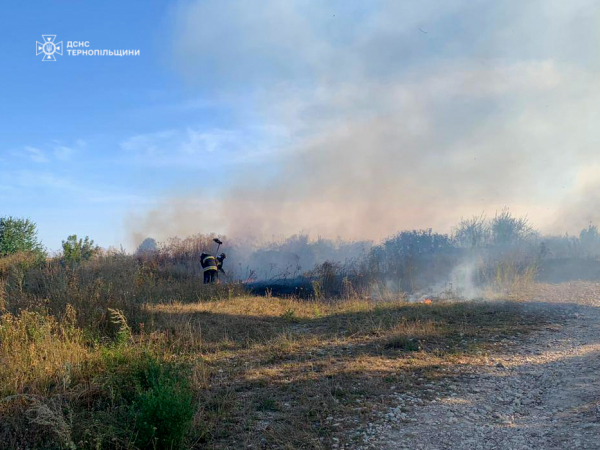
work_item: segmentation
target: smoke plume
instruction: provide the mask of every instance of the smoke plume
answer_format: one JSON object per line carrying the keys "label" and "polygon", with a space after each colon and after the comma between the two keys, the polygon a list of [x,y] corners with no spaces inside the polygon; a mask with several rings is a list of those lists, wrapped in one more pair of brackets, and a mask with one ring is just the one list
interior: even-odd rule
{"label": "smoke plume", "polygon": [[[190,188],[185,193],[158,203],[152,212],[131,222],[136,241],[149,235],[159,238],[212,231],[233,236],[269,237],[306,231],[315,236],[379,239],[402,229],[430,228],[448,232],[460,218],[510,207],[514,215],[527,215],[534,225],[548,232],[575,231],[587,221],[600,219],[590,212],[598,203],[597,190],[590,189],[590,166],[600,164],[600,155],[597,151],[600,91],[597,20],[600,16],[600,5],[589,2],[526,2],[501,1],[486,5],[470,1],[441,6],[438,2],[375,2],[367,9],[355,2],[268,1],[257,5],[223,1],[185,2],[173,10],[173,63],[179,74],[193,86],[211,87],[236,110],[241,124],[264,135],[234,155],[238,162],[225,179],[213,180],[218,187],[206,196],[206,190]],[[277,129],[278,140],[268,138]]]}

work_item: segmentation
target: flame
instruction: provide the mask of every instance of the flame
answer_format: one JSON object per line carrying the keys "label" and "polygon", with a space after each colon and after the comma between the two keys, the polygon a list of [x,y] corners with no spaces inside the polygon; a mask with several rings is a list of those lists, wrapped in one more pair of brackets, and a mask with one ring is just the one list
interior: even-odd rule
{"label": "flame", "polygon": [[432,304],[432,300],[428,298],[423,300],[422,299],[422,303],[427,304]]}

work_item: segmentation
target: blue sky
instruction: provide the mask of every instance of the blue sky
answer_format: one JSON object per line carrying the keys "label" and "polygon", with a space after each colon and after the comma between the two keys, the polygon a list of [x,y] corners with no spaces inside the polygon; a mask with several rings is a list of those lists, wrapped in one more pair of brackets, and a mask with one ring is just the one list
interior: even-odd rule
{"label": "blue sky", "polygon": [[[169,66],[169,3],[160,1],[140,1],[126,2],[108,1],[104,2],[21,2],[4,2],[0,8],[0,27],[3,33],[1,47],[4,60],[0,67],[0,212],[4,215],[25,216],[37,221],[41,237],[48,247],[55,249],[68,234],[89,235],[105,246],[126,243],[123,219],[130,211],[144,209],[158,197],[197,185],[198,178],[208,176],[218,181],[215,172],[226,171],[208,159],[198,159],[191,167],[184,161],[150,161],[135,151],[162,136],[170,144],[180,138],[181,145],[190,144],[192,153],[202,146],[212,152],[214,145],[236,145],[228,134],[236,130],[235,112],[229,106],[213,102],[200,86],[188,86]],[[33,52],[35,41],[42,40],[41,34],[57,34],[56,41],[89,41],[92,49],[140,49],[140,57],[84,57],[57,56],[57,62],[43,62]]]}
{"label": "blue sky", "polygon": [[[173,2],[148,0],[121,2],[3,2],[0,8],[1,49],[0,78],[0,215],[28,217],[37,222],[45,246],[55,250],[69,234],[88,235],[101,245],[131,246],[147,235],[162,239],[207,231],[268,236],[308,231],[314,235],[379,238],[403,228],[434,226],[447,231],[460,217],[494,211],[507,206],[549,232],[572,230],[598,219],[600,166],[598,121],[600,96],[599,5],[591,1],[469,1],[439,2],[267,0],[259,2],[202,0]],[[89,41],[91,49],[140,49],[140,57],[57,56],[57,62],[42,62],[33,49],[43,34],[56,34],[56,41]]]}

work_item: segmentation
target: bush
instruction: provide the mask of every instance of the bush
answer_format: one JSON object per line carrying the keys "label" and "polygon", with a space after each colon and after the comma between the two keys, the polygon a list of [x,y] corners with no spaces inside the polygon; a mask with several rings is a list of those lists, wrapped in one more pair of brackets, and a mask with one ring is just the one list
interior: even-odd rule
{"label": "bush", "polygon": [[278,242],[272,242],[252,251],[247,252],[247,256],[237,258],[252,269],[250,278],[269,279],[286,279],[298,277],[304,272],[313,270],[325,261],[338,265],[345,264],[356,258],[365,257],[372,246],[371,242],[365,241],[352,241],[334,240],[319,238],[311,242],[307,234],[299,234]]}
{"label": "bush", "polygon": [[409,258],[417,258],[442,252],[451,249],[453,245],[451,238],[445,234],[434,233],[431,229],[423,230],[403,231],[385,241],[380,248],[385,254],[387,260]]}
{"label": "bush", "polygon": [[40,266],[44,261],[40,254],[28,252],[29,253],[17,253],[4,257],[0,257],[0,312],[8,308],[10,299],[15,297],[21,296],[26,288],[26,278],[32,269]]}
{"label": "bush", "polygon": [[130,436],[137,448],[158,450],[163,449],[173,450],[181,447],[194,415],[193,394],[188,382],[186,367],[168,362],[146,352],[135,355],[121,347],[117,347],[105,353],[104,357],[107,373],[104,389],[110,396],[110,403],[126,406],[116,424],[121,428],[119,435]]}
{"label": "bush", "polygon": [[505,246],[518,244],[536,235],[537,234],[526,217],[522,218],[517,218],[512,215],[508,209],[504,209],[501,213],[495,215],[490,224],[490,235],[492,244],[498,246]]}
{"label": "bush", "polygon": [[381,245],[373,248],[369,256],[368,263],[362,270],[371,274],[371,278],[384,282],[396,291],[412,291],[439,281],[439,278],[447,276],[457,262],[457,251],[452,240],[448,235],[435,233],[430,230],[422,230],[404,231],[388,239]]}
{"label": "bush", "polygon": [[520,244],[525,241],[537,235],[537,233],[529,223],[528,219],[525,217],[518,218],[513,216],[509,209],[505,209],[501,212],[496,214],[493,219],[487,220],[484,215],[474,217],[470,219],[462,219],[454,230],[454,240],[457,246],[464,248],[471,249],[481,248],[493,246],[508,246]]}
{"label": "bush", "polygon": [[141,390],[134,401],[133,408],[136,424],[138,445],[143,448],[148,447],[155,449],[175,449],[180,447],[191,423],[194,413],[192,392],[189,388],[186,380],[179,374],[179,368],[167,366],[154,359],[149,359],[144,374],[145,389]]}
{"label": "bush", "polygon": [[579,258],[582,254],[582,250],[580,241],[577,237],[566,235],[552,236],[543,236],[543,242],[546,247],[546,258]]}
{"label": "bush", "polygon": [[490,225],[483,214],[482,216],[475,216],[470,219],[462,219],[459,224],[455,229],[454,234],[454,239],[457,245],[460,247],[472,249],[484,247],[489,244],[491,234]]}
{"label": "bush", "polygon": [[142,254],[146,252],[154,252],[158,251],[158,245],[155,239],[153,238],[146,238],[138,247],[136,251],[136,254]]}

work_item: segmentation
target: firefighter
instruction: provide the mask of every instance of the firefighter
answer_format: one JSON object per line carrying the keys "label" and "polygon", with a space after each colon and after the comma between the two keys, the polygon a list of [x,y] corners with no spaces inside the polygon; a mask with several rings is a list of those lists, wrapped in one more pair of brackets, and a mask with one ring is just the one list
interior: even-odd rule
{"label": "firefighter", "polygon": [[212,283],[216,281],[218,277],[218,268],[217,259],[213,256],[206,253],[202,253],[200,257],[204,275],[204,284]]}
{"label": "firefighter", "polygon": [[204,284],[212,283],[218,281],[218,272],[220,271],[225,275],[223,268],[223,263],[226,258],[226,254],[222,253],[216,258],[212,255],[205,253],[201,253],[201,263],[204,273]]}

